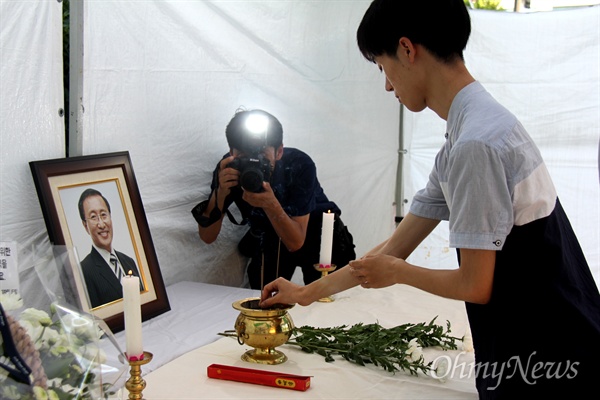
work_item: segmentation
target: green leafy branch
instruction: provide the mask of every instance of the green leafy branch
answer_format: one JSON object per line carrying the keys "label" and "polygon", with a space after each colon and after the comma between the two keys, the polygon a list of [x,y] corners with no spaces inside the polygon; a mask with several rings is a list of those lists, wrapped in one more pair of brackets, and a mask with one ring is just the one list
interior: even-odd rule
{"label": "green leafy branch", "polygon": [[444,350],[452,350],[457,349],[456,341],[461,339],[450,335],[451,322],[447,321],[446,329],[442,326],[434,324],[437,317],[427,324],[423,323],[413,324],[408,323],[391,328],[384,328],[377,323],[373,324],[366,324],[359,323],[349,327],[345,325],[327,328],[317,328],[306,326],[293,329],[290,339],[286,344],[299,346],[304,352],[320,354],[328,362],[336,361],[333,356],[337,355],[348,361],[363,366],[370,364],[381,367],[390,372],[404,370],[415,376],[420,371],[426,374],[431,370],[431,362],[426,364],[419,348],[423,348],[436,346]]}

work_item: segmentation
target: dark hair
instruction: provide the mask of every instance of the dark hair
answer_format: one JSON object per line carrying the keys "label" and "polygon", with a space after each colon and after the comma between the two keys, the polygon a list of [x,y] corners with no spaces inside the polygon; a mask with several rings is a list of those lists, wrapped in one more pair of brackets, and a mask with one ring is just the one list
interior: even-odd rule
{"label": "dark hair", "polygon": [[[281,124],[278,119],[271,114],[262,110],[257,109],[253,110],[242,110],[237,112],[228,124],[226,128],[226,136],[229,147],[247,153],[257,152],[266,146],[271,146],[277,149],[283,142],[283,129]],[[264,115],[268,120],[268,125],[264,135],[258,138],[253,137],[249,132],[245,124],[247,118],[251,115]]]}
{"label": "dark hair", "polygon": [[471,30],[470,17],[463,0],[436,0],[432,1],[414,0],[374,0],[365,13],[357,31],[357,41],[360,51],[367,60],[374,62],[375,57],[383,55],[396,57],[398,44],[401,37],[406,37],[416,44],[420,44],[438,59],[445,62],[453,61],[458,58],[464,60],[463,55]]}
{"label": "dark hair", "polygon": [[82,221],[85,221],[86,219],[85,213],[83,207],[83,202],[89,197],[96,196],[100,196],[104,201],[105,202],[109,212],[110,214],[111,210],[110,205],[108,201],[99,191],[94,189],[88,188],[81,194],[78,204],[78,206],[80,217]]}

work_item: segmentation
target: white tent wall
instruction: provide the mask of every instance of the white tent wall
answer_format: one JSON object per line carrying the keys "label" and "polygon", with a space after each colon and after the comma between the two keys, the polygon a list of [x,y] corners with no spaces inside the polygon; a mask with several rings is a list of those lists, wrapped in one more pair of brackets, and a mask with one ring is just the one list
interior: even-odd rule
{"label": "white tent wall", "polygon": [[[225,222],[226,233],[210,246],[200,241],[189,209],[207,196],[212,170],[226,148],[224,128],[238,106],[264,108],[274,113],[283,122],[285,145],[302,148],[314,157],[325,192],[343,208],[343,218],[355,236],[359,256],[393,231],[399,114],[397,101],[383,90],[383,76],[359,55],[355,42],[355,29],[370,1],[119,1],[85,1],[84,75],[82,137],[83,155],[129,150],[165,283],[192,280],[237,286],[242,283],[243,261],[234,249],[241,230]],[[599,7],[524,15],[496,12],[472,11],[473,33],[465,60],[477,78],[524,123],[540,147],[598,283],[600,272],[598,160],[599,120]],[[29,249],[48,244],[47,233],[29,169],[28,161],[65,157],[64,123],[58,111],[62,106],[61,3],[53,0],[23,1],[0,1],[0,135],[2,151],[0,193],[0,240],[18,242],[20,270],[32,266]],[[404,112],[404,194],[409,206],[413,193],[424,185],[445,131],[445,123],[430,111],[417,114]],[[452,268],[456,265],[454,250],[448,248],[444,224],[410,259],[434,268]]]}
{"label": "white tent wall", "polygon": [[[16,243],[20,275],[26,277],[33,272],[34,248],[49,246],[49,241],[28,162],[34,160],[64,157],[65,147],[64,120],[60,113],[63,108],[62,31],[62,4],[56,1],[0,1],[0,8],[0,241]],[[32,290],[32,295],[41,290],[37,287]]]}
{"label": "white tent wall", "polygon": [[237,241],[246,230],[225,221],[225,232],[211,245],[204,244],[198,237],[196,223],[189,212],[194,205],[207,198],[213,169],[228,149],[224,133],[225,127],[238,107],[265,109],[279,118],[284,128],[284,145],[299,148],[309,153],[316,163],[320,181],[327,195],[341,207],[343,219],[353,234],[359,255],[389,236],[394,228],[394,200],[398,144],[399,106],[383,89],[384,79],[374,65],[364,60],[356,48],[355,32],[369,1],[238,1],[177,1],[109,2],[87,1],[84,10],[84,53],[82,139],[83,155],[129,150],[163,276],[167,285],[184,279],[236,286],[242,284],[246,260],[236,252]]}
{"label": "white tent wall", "polygon": [[[465,53],[465,60],[471,72],[498,100],[519,118],[539,147],[549,169],[562,204],[579,239],[597,284],[600,286],[600,203],[598,151],[600,132],[600,6],[549,12],[524,14],[504,13],[480,10],[472,11],[472,34]],[[445,123],[431,111],[417,114],[404,113],[404,146],[408,151],[404,163],[403,188],[408,208],[412,197],[426,183],[435,155],[444,142]],[[436,268],[453,268],[457,265],[455,249],[448,249],[448,223],[442,223],[411,257],[411,262]]]}

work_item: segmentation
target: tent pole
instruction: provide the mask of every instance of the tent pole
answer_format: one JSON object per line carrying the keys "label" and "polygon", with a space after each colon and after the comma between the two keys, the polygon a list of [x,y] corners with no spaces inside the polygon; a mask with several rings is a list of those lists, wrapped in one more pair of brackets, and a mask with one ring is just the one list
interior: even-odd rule
{"label": "tent pole", "polygon": [[82,98],[83,96],[83,31],[84,21],[83,17],[84,1],[80,0],[69,1],[70,10],[69,21],[69,102],[68,151],[67,156],[78,156],[83,155],[82,136],[82,119],[84,110]]}
{"label": "tent pole", "polygon": [[398,157],[395,202],[396,211],[395,222],[397,224],[404,218],[404,205],[406,202],[404,198],[403,181],[403,169],[404,155],[408,152],[404,147],[403,133],[404,131],[403,124],[404,106],[400,103],[399,116],[399,136]]}

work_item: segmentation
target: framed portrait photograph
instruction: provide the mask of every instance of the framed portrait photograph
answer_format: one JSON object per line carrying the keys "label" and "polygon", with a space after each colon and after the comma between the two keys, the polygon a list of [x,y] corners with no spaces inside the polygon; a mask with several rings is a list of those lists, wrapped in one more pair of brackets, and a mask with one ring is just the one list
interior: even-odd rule
{"label": "framed portrait photograph", "polygon": [[83,310],[103,319],[115,333],[124,329],[122,288],[120,280],[126,274],[138,275],[140,283],[142,319],[146,320],[170,310],[170,306],[149,229],[141,198],[131,163],[129,152],[121,152],[38,161],[31,161],[30,166],[51,244],[73,248],[68,270],[69,276],[65,277],[63,285],[70,285],[70,292],[75,293],[75,301]]}

